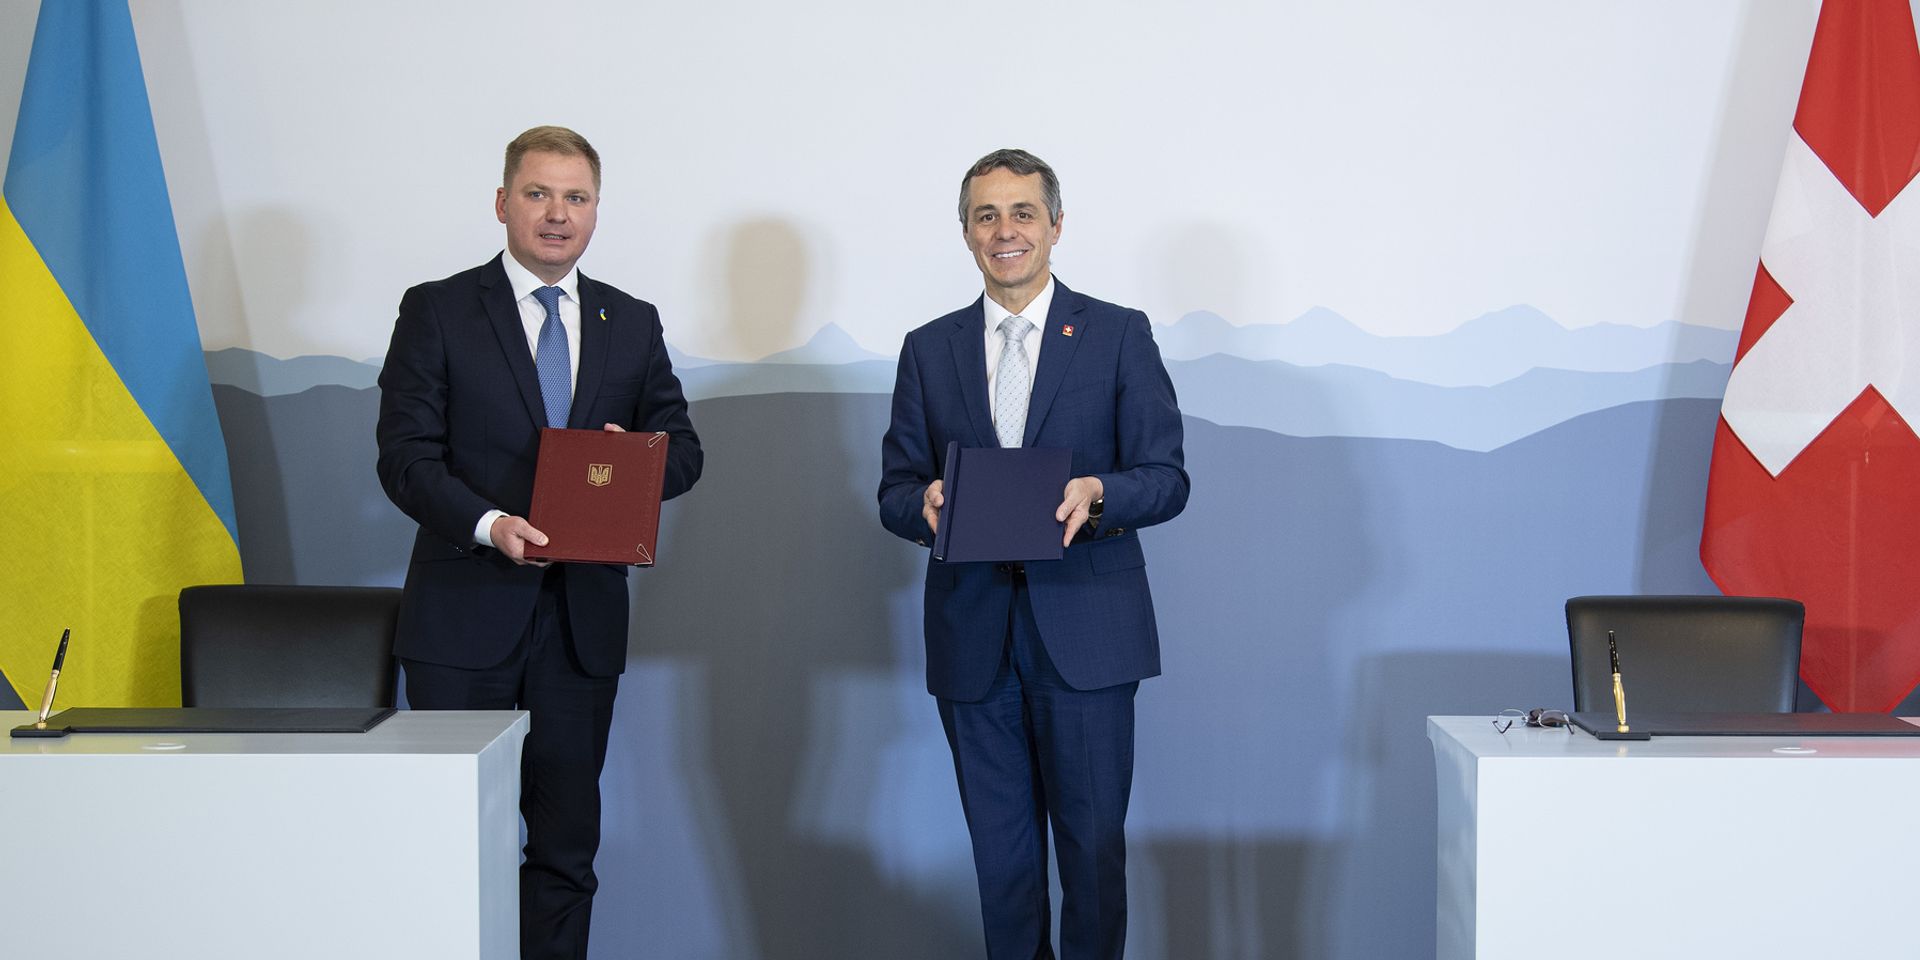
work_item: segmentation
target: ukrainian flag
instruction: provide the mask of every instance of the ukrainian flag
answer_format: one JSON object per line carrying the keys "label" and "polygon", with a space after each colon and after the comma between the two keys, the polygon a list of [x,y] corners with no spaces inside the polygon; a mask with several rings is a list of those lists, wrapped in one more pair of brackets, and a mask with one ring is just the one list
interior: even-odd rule
{"label": "ukrainian flag", "polygon": [[0,516],[0,669],[29,706],[37,706],[61,628],[74,630],[56,705],[178,705],[179,699],[177,592],[189,584],[239,581],[241,573],[228,465],[181,258],[129,9],[124,1],[50,0],[41,4],[0,206]]}

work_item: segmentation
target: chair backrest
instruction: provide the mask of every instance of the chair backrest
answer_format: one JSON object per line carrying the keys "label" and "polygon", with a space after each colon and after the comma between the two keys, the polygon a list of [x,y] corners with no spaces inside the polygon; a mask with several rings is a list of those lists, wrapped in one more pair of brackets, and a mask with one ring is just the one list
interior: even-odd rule
{"label": "chair backrest", "polygon": [[1611,710],[1613,701],[1608,639],[1610,629],[1616,635],[1629,719],[1635,710],[1666,712],[1791,712],[1795,709],[1804,609],[1799,601],[1775,598],[1707,596],[1587,596],[1571,598],[1566,604],[1576,710]]}
{"label": "chair backrest", "polygon": [[401,592],[398,588],[252,585],[198,585],[180,591],[182,700],[187,707],[379,707],[395,705],[395,665],[392,652]]}

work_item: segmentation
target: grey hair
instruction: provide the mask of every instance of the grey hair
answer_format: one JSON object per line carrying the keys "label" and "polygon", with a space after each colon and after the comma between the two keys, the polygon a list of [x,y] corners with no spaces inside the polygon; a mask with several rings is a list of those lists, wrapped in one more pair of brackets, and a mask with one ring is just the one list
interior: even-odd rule
{"label": "grey hair", "polygon": [[1044,202],[1047,208],[1050,224],[1058,224],[1061,213],[1060,186],[1057,176],[1051,167],[1033,154],[1021,149],[1003,148],[992,152],[975,162],[968,170],[962,181],[959,202],[959,219],[963,224],[968,222],[971,180],[997,169],[1005,169],[1018,176],[1040,175]]}

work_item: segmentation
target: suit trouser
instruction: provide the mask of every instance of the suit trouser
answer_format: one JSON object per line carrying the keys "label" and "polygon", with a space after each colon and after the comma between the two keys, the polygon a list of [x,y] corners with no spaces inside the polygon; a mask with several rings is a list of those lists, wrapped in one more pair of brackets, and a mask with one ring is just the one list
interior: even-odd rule
{"label": "suit trouser", "polygon": [[546,571],[534,613],[516,650],[503,663],[479,671],[404,659],[408,704],[415,709],[524,709],[530,711],[530,729],[523,746],[521,808],[527,839],[520,874],[522,960],[553,958],[586,959],[592,900],[598,882],[592,866],[598,845],[601,804],[598,780],[605,760],[618,677],[591,677],[583,673],[574,657],[566,608],[563,564],[555,564]]}
{"label": "suit trouser", "polygon": [[1024,576],[1015,572],[1008,635],[1000,669],[986,697],[974,703],[938,699],[972,841],[988,954],[991,960],[1051,959],[1047,837],[1051,823],[1062,889],[1060,955],[1067,960],[1120,958],[1125,945],[1126,909],[1124,824],[1132,778],[1136,681],[1091,691],[1074,690],[1061,679],[1038,635]]}

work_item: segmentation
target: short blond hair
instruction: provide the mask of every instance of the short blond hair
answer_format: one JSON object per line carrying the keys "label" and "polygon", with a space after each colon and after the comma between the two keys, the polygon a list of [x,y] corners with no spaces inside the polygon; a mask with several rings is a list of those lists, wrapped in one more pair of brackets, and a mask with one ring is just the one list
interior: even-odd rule
{"label": "short blond hair", "polygon": [[502,187],[512,188],[512,179],[528,152],[547,152],[565,156],[582,156],[589,162],[595,189],[599,189],[601,178],[601,165],[598,153],[584,137],[569,128],[551,125],[542,125],[528,129],[512,140],[506,147]]}

